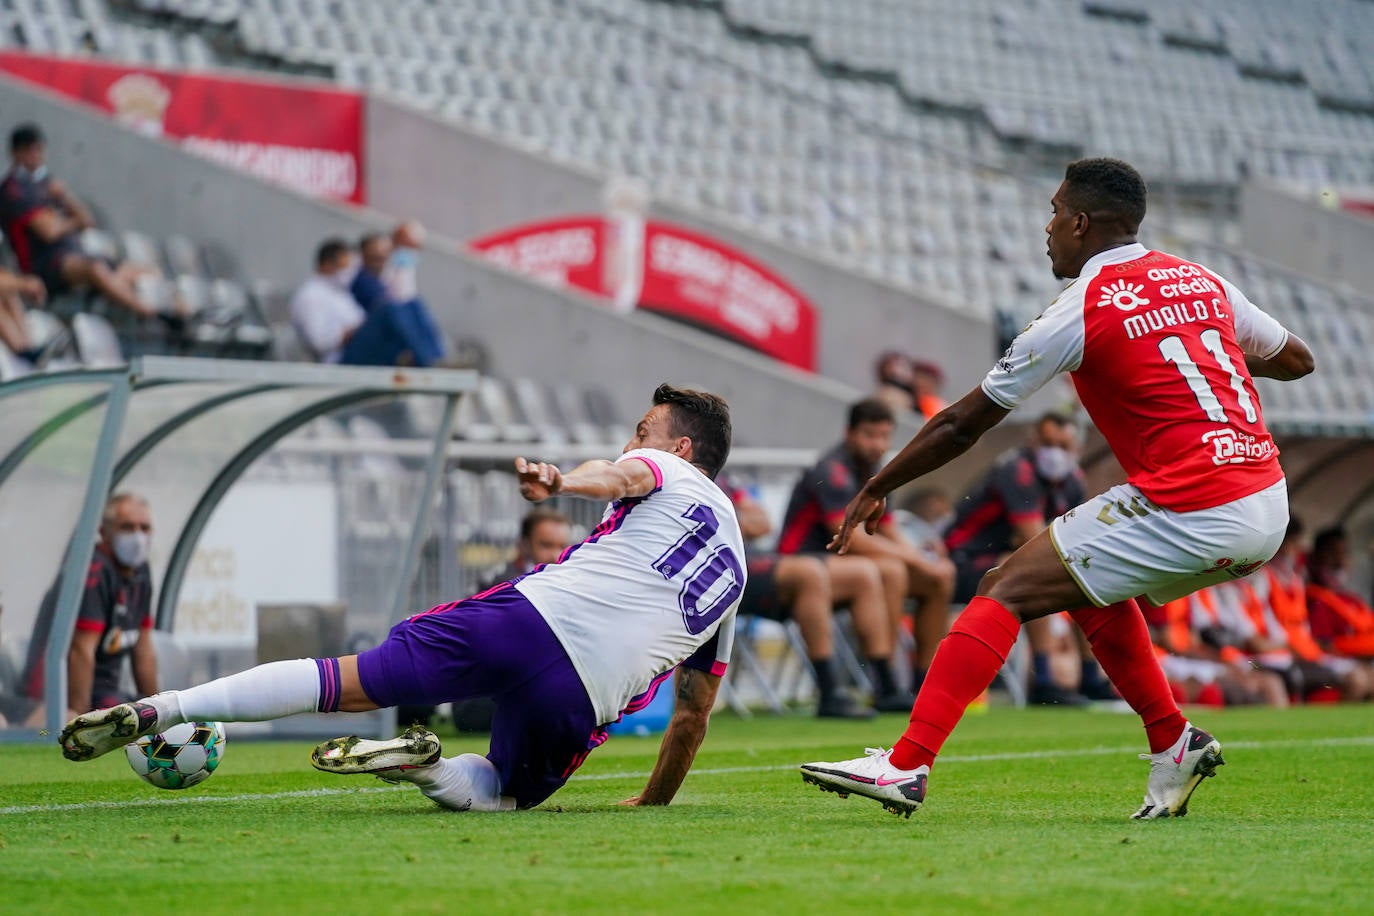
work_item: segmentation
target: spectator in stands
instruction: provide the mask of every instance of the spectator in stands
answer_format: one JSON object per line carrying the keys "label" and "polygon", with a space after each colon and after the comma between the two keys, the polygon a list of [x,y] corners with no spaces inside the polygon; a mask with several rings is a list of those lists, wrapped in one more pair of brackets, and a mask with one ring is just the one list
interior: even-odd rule
{"label": "spectator in stands", "polygon": [[49,174],[46,164],[46,141],[40,129],[31,123],[16,127],[10,135],[11,169],[0,184],[0,223],[14,251],[21,271],[40,277],[50,298],[70,290],[90,289],[141,317],[160,317],[176,328],[181,319],[174,315],[159,316],[156,309],[136,292],[134,283],[140,270],[128,265],[115,265],[83,253],[79,237],[81,232],[96,225],[90,210],[60,182]]}
{"label": "spectator in stands", "polygon": [[[1084,479],[1077,463],[1078,431],[1073,421],[1060,413],[1045,413],[1037,420],[1025,445],[1001,455],[984,477],[960,500],[958,512],[945,537],[945,545],[957,571],[954,601],[962,604],[972,600],[983,577],[1019,547],[1041,532],[1054,518],[1085,501]],[[1051,661],[1056,642],[1051,618],[1047,617],[1023,625],[1032,651],[1032,681],[1028,698],[1035,704],[1082,706],[1092,699],[1116,699],[1115,693],[1102,674],[1084,641],[1069,642],[1081,670],[1078,692],[1063,689],[1055,682]]]}
{"label": "spectator in stands", "polygon": [[[67,661],[68,705],[77,713],[119,704],[133,698],[121,691],[120,685],[126,659],[132,663],[133,680],[140,696],[158,691],[157,663],[150,634],[152,627],[152,582],[148,562],[153,524],[148,502],[139,495],[127,492],[114,495],[105,505],[100,528],[100,538],[89,566]],[[35,700],[43,698],[45,642],[52,623],[61,582],[59,577],[42,601],[21,684],[26,695]]]}
{"label": "spectator in stands", "polygon": [[1350,588],[1349,577],[1351,563],[1346,532],[1338,526],[1322,530],[1315,536],[1309,562],[1307,593],[1310,628],[1317,642],[1336,655],[1374,661],[1374,610]]}
{"label": "spectator in stands", "polygon": [[1301,546],[1302,524],[1295,516],[1290,523],[1278,552],[1265,566],[1264,571],[1240,581],[1249,583],[1267,616],[1277,623],[1294,658],[1294,665],[1285,673],[1291,694],[1306,695],[1330,685],[1337,686],[1343,699],[1355,701],[1374,697],[1374,667],[1354,660],[1328,654],[1314,639],[1309,623],[1306,588],[1302,567]]}
{"label": "spectator in stands", "polygon": [[908,711],[913,698],[898,688],[891,662],[893,646],[881,576],[876,564],[866,558],[823,553],[782,555],[756,549],[756,541],[768,535],[773,527],[766,510],[725,471],[715,481],[733,502],[746,544],[747,581],[738,613],[780,621],[790,618],[797,623],[814,673],[819,696],[817,715],[824,718],[869,718],[874,713],[840,690],[833,655],[833,610],[836,605],[848,605],[854,631],[867,662],[873,690],[873,707],[880,711]]}
{"label": "spectator in stands", "polygon": [[561,512],[544,506],[537,506],[528,512],[521,521],[515,556],[491,584],[505,581],[528,573],[538,566],[557,563],[571,542],[572,536],[570,519]]}
{"label": "spectator in stands", "polygon": [[896,414],[908,413],[915,409],[915,402],[913,393],[914,377],[911,358],[899,351],[886,351],[879,356],[874,366],[877,379],[877,388],[874,396],[883,402]]}
{"label": "spectator in stands", "polygon": [[[821,456],[817,464],[803,473],[792,491],[777,549],[783,554],[824,552],[843,520],[846,506],[873,474],[890,446],[896,418],[884,402],[871,398],[851,405],[843,441]],[[913,685],[918,687],[938,644],[948,628],[949,606],[955,575],[954,565],[944,558],[932,559],[909,541],[890,514],[884,517],[876,536],[857,529],[849,552],[875,560],[882,576],[894,638],[899,636],[906,597],[918,599],[913,628],[916,644]]]}
{"label": "spectator in stands", "polygon": [[418,294],[418,261],[425,234],[420,223],[411,221],[398,225],[390,236],[372,232],[360,239],[361,266],[349,287],[351,294],[368,315],[367,321],[346,344],[342,356],[342,362],[363,365],[407,365],[430,366],[443,361],[446,349],[444,339],[427,306]]}
{"label": "spectator in stands", "polygon": [[38,367],[43,363],[46,355],[44,347],[36,347],[27,329],[24,298],[36,304],[42,304],[46,298],[46,289],[41,279],[33,275],[19,274],[0,268],[0,340],[11,352]]}
{"label": "spectator in stands", "polygon": [[912,393],[916,410],[927,420],[946,407],[948,402],[942,396],[944,381],[944,371],[934,362],[918,360],[912,362]]}
{"label": "spectator in stands", "polygon": [[295,292],[289,306],[291,320],[307,349],[321,362],[341,363],[344,347],[362,325],[368,314],[349,292],[357,268],[354,257],[347,243],[342,238],[328,238],[318,247],[315,258],[315,271]]}

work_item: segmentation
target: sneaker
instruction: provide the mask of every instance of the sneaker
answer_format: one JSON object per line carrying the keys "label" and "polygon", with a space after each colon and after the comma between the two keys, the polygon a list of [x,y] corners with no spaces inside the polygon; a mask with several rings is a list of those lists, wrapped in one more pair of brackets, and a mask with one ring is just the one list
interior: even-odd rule
{"label": "sneaker", "polygon": [[837,693],[820,700],[816,714],[818,718],[827,718],[861,720],[870,720],[877,714],[874,710],[862,705],[846,694]]}
{"label": "sneaker", "polygon": [[913,770],[894,769],[889,760],[891,751],[878,748],[867,748],[865,757],[839,762],[817,762],[800,765],[803,782],[818,786],[822,791],[833,792],[844,798],[853,793],[879,801],[887,811],[908,817],[920,808],[925,797],[930,767],[924,765]]}
{"label": "sneaker", "polygon": [[82,714],[69,721],[58,736],[65,758],[75,761],[89,760],[126,745],[143,736],[153,733],[156,728],[158,713],[152,703],[134,702]]}
{"label": "sneaker", "polygon": [[1188,724],[1179,738],[1168,750],[1154,754],[1140,754],[1141,759],[1151,761],[1151,770],[1142,807],[1132,816],[1135,820],[1186,816],[1190,797],[1202,780],[1215,775],[1217,767],[1224,765],[1220,743],[1211,735]]}
{"label": "sneaker", "polygon": [[383,776],[432,765],[440,759],[442,747],[437,736],[422,726],[413,725],[396,738],[387,740],[369,740],[354,736],[332,739],[317,746],[311,754],[311,763],[317,770],[339,774],[371,774]]}

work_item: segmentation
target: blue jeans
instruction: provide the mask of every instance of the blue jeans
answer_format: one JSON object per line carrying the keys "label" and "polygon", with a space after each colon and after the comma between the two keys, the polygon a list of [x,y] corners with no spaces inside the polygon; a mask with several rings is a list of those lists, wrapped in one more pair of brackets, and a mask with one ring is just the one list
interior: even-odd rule
{"label": "blue jeans", "polygon": [[402,353],[410,352],[415,366],[428,367],[445,355],[443,337],[423,300],[417,298],[401,304],[383,303],[378,305],[369,313],[367,318],[344,346],[340,362],[344,364],[390,366],[397,365]]}

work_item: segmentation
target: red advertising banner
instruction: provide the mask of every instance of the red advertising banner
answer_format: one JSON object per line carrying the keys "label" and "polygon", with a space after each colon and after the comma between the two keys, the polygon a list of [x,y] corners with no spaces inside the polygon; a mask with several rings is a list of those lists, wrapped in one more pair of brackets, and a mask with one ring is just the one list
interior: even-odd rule
{"label": "red advertising banner", "polygon": [[1374,218],[1374,199],[1364,199],[1344,198],[1341,199],[1341,207],[1348,212],[1368,218]]}
{"label": "red advertising banner", "polygon": [[599,216],[557,219],[513,228],[469,243],[471,248],[487,258],[516,272],[530,276],[557,287],[572,286],[597,295],[606,295],[608,287],[603,277],[602,236],[605,221]]}
{"label": "red advertising banner", "polygon": [[187,150],[313,196],[362,204],[366,201],[363,165],[363,98],[355,93],[256,80],[127,66],[86,60],[0,52],[0,70],[99,108],[123,124],[144,134],[172,139]]}
{"label": "red advertising banner", "polygon": [[[798,368],[816,370],[817,311],[807,298],[781,277],[746,254],[698,232],[656,221],[621,226],[599,216],[574,216],[516,227],[470,242],[470,247],[492,261],[556,286],[571,286],[608,299],[618,297],[627,275],[640,283],[634,299],[640,308],[669,315],[727,337]],[[637,270],[613,264],[628,250],[634,250]]]}

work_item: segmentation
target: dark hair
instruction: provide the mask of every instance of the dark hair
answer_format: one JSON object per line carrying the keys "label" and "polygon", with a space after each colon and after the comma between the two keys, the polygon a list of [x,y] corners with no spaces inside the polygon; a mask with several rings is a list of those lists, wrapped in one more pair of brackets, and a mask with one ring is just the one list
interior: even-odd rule
{"label": "dark hair", "polygon": [[45,137],[41,129],[34,123],[24,123],[15,127],[10,134],[10,152],[18,152],[26,150],[45,142]]}
{"label": "dark hair", "polygon": [[1077,423],[1073,418],[1059,411],[1051,410],[1043,413],[1038,417],[1035,425],[1037,429],[1048,423],[1061,428],[1066,427],[1076,427]]}
{"label": "dark hair", "polygon": [[340,255],[350,250],[349,246],[345,240],[339,237],[332,237],[323,241],[318,248],[316,253],[315,264],[317,269],[334,260]]}
{"label": "dark hair", "polygon": [[722,397],[702,391],[676,388],[664,382],[654,391],[651,402],[655,405],[668,405],[672,435],[689,437],[693,444],[692,463],[700,467],[713,480],[727,460],[731,448],[732,428],[729,405]]}
{"label": "dark hair", "polygon": [[362,235],[358,241],[358,248],[361,250],[373,242],[391,238],[387,233],[372,231]]}
{"label": "dark hair", "polygon": [[527,540],[531,537],[537,527],[544,522],[555,522],[567,525],[571,524],[570,519],[563,512],[544,506],[539,506],[530,510],[523,518],[520,525],[520,539]]}
{"label": "dark hair", "polygon": [[1126,229],[1133,233],[1137,230],[1146,213],[1147,188],[1144,179],[1134,167],[1124,161],[1113,158],[1087,158],[1068,163],[1065,174],[1065,199],[1074,210],[1101,218],[1115,219]]}
{"label": "dark hair", "polygon": [[866,423],[895,423],[895,415],[889,406],[884,402],[876,398],[867,398],[851,405],[849,409],[846,429],[852,431],[860,425]]}
{"label": "dark hair", "polygon": [[1301,536],[1304,530],[1304,526],[1300,519],[1296,516],[1290,516],[1290,520],[1285,532],[1285,540]]}

